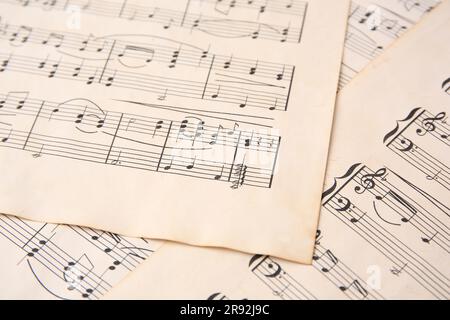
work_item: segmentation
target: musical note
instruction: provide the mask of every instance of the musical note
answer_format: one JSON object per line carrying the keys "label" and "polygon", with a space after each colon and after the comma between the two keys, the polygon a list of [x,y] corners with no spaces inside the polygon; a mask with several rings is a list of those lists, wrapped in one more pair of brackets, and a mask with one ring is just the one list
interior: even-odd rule
{"label": "musical note", "polygon": [[221,170],[220,174],[214,176],[215,181],[216,180],[218,180],[222,179],[224,171],[225,165],[223,165]]}
{"label": "musical note", "polygon": [[44,149],[44,145],[41,145],[41,146],[38,152],[32,153],[32,157],[36,159],[41,157],[42,155],[42,153]]}
{"label": "musical note", "polygon": [[8,133],[7,135],[8,136],[2,137],[1,141],[2,143],[6,143],[10,138],[13,130],[11,129],[13,128],[11,128]]}
{"label": "musical note", "polygon": [[52,32],[53,33],[50,33],[47,39],[42,41],[42,44],[47,45],[47,44],[52,45],[56,48],[59,48],[63,44],[65,36],[61,34],[57,34]]}
{"label": "musical note", "polygon": [[77,77],[79,76],[81,71],[83,67],[84,61],[84,59],[83,59],[80,64],[80,65],[74,68],[74,71],[72,75],[73,77]]}
{"label": "musical note", "polygon": [[169,170],[172,168],[173,160],[173,156],[170,161],[169,165],[166,165],[164,168],[164,170],[168,171]]}
{"label": "musical note", "polygon": [[343,291],[346,291],[352,288],[354,288],[361,294],[362,298],[366,298],[368,296],[368,292],[361,284],[358,280],[355,280],[347,286],[342,286],[339,288]]}
{"label": "musical note", "polygon": [[11,44],[11,45],[18,46],[22,45],[27,42],[33,31],[33,29],[27,26],[20,26],[16,32],[12,33],[11,37],[9,40]]}
{"label": "musical note", "polygon": [[164,121],[162,120],[158,120],[156,124],[153,132],[152,138],[154,138],[156,133],[157,133],[158,130],[162,129],[163,123],[164,125]]}
{"label": "musical note", "polygon": [[123,51],[118,55],[120,63],[125,66],[131,68],[140,68],[145,67],[149,63],[153,61],[155,54],[155,50],[151,48],[144,47],[132,45],[125,45]]}
{"label": "musical note", "polygon": [[219,136],[222,130],[224,129],[222,125],[219,125],[217,128],[217,132],[212,134],[211,137],[211,141],[208,143],[211,145],[215,145],[217,142]]}
{"label": "musical note", "polygon": [[192,170],[195,166],[196,158],[194,158],[192,162],[193,163],[191,163],[185,167],[187,168],[185,169]]}
{"label": "musical note", "polygon": [[323,266],[321,270],[326,273],[330,272],[332,270],[336,267],[339,262],[338,258],[329,250],[326,250],[324,253],[319,256],[315,255],[312,259],[316,261],[323,260],[325,257],[328,262],[326,266]]}
{"label": "musical note", "polygon": [[430,244],[433,240],[438,234],[438,232],[435,233],[435,234],[430,237],[421,237],[422,241],[425,243]]}
{"label": "musical note", "polygon": [[29,91],[11,91],[6,94],[3,99],[0,100],[0,108],[2,108],[8,103],[9,103],[13,104],[15,109],[20,110],[24,108],[25,104],[27,101],[29,95]]}

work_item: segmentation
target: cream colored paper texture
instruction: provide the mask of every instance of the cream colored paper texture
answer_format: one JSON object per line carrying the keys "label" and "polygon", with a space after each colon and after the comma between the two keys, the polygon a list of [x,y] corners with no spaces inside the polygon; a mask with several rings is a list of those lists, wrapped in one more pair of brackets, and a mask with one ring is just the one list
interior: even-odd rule
{"label": "cream colored paper texture", "polygon": [[369,64],[374,59],[391,46],[396,40],[400,38],[419,21],[424,15],[428,13],[440,4],[441,0],[426,0],[418,1],[402,0],[398,1],[386,0],[352,0],[352,4],[348,21],[348,27],[346,37],[344,54],[339,84],[340,90],[347,84]]}
{"label": "cream colored paper texture", "polygon": [[415,28],[370,66],[341,92],[338,101],[320,222],[312,266],[298,265],[263,255],[252,256],[223,250],[205,249],[166,243],[152,260],[142,265],[106,297],[112,299],[150,299],[154,298],[189,299],[412,299],[450,299],[449,248],[449,228],[450,224],[448,140],[450,130],[447,117],[450,100],[450,44],[446,40],[450,26],[450,2],[445,1]]}
{"label": "cream colored paper texture", "polygon": [[317,223],[347,17],[350,4],[346,1],[313,0],[289,2],[291,7],[277,0],[263,10],[254,4],[218,9],[211,1],[132,2],[127,3],[90,1],[88,5],[81,5],[80,1],[69,1],[69,5],[32,2],[1,1],[1,131],[0,172],[3,183],[0,189],[0,208],[2,212],[34,220],[87,226],[131,236],[173,240],[203,246],[225,247],[252,253],[259,252],[310,264]]}
{"label": "cream colored paper texture", "polygon": [[0,246],[3,257],[0,261],[0,283],[1,281],[0,299],[23,299],[96,300],[102,297],[130,272],[154,253],[164,243],[145,239],[129,238],[111,233],[84,227],[51,224],[30,221],[7,215],[0,215]]}

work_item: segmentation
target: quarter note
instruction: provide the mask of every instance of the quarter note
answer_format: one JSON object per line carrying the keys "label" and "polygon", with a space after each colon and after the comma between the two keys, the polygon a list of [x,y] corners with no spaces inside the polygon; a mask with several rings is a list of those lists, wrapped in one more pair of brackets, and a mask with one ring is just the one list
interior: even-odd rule
{"label": "quarter note", "polygon": [[233,58],[232,54],[229,59],[225,62],[223,68],[225,69],[229,69],[231,66]]}
{"label": "quarter note", "polygon": [[175,68],[181,51],[182,46],[180,45],[178,49],[172,52],[172,58],[169,65],[169,68]]}
{"label": "quarter note", "polygon": [[180,136],[180,134],[184,134],[186,130],[188,124],[188,120],[186,118],[185,120],[181,121],[180,127],[178,132],[176,141],[177,143]]}
{"label": "quarter note", "polygon": [[52,69],[49,73],[48,76],[49,78],[53,78],[55,75],[59,67],[60,63],[60,61],[57,62],[51,65]]}
{"label": "quarter note", "polygon": [[275,98],[274,104],[268,108],[270,109],[268,110],[272,110],[270,111],[276,110],[276,109],[278,106],[278,98]]}
{"label": "quarter note", "polygon": [[165,29],[169,29],[171,26],[173,22],[173,20],[171,17],[168,22],[162,27]]}
{"label": "quarter note", "polygon": [[102,129],[106,121],[107,115],[108,117],[108,113],[107,111],[104,115],[104,117],[98,120],[97,123],[96,127],[100,129],[101,127]]}
{"label": "quarter note", "polygon": [[425,243],[430,244],[433,240],[438,234],[438,232],[437,232],[431,237],[421,237],[421,240]]}
{"label": "quarter note", "polygon": [[254,75],[256,73],[258,66],[258,60],[256,60],[256,62],[254,66],[250,68],[249,73],[250,75]]}
{"label": "quarter note", "polygon": [[82,123],[83,120],[85,116],[87,108],[87,106],[86,106],[83,112],[84,113],[79,113],[76,118],[75,123],[79,124]]}
{"label": "quarter note", "polygon": [[93,83],[97,75],[98,70],[96,68],[94,75],[89,76],[86,82],[86,84],[90,85],[91,84]]}
{"label": "quarter note", "polygon": [[261,24],[258,24],[258,28],[254,31],[251,34],[251,38],[254,39],[258,39],[260,34],[261,26]]}
{"label": "quarter note", "polygon": [[81,42],[81,45],[78,50],[81,51],[85,51],[89,43],[92,36],[90,35],[89,37]]}
{"label": "quarter note", "polygon": [[284,43],[285,41],[286,43],[289,32],[290,28],[290,22],[289,25],[285,28],[282,30],[282,36],[283,36],[280,41]]}
{"label": "quarter note", "polygon": [[164,169],[165,170],[167,171],[171,169],[173,162],[173,155],[170,162],[170,164],[165,166]]}
{"label": "quarter note", "polygon": [[9,132],[7,136],[2,138],[1,141],[2,143],[6,143],[10,138],[12,133],[12,127],[9,131]]}
{"label": "quarter note", "polygon": [[266,0],[265,4],[260,6],[259,10],[259,14],[265,13],[266,11],[267,4],[268,0]]}
{"label": "quarter note", "polygon": [[47,64],[48,56],[47,57],[47,58],[39,63],[38,67],[39,69],[43,69],[46,65]]}
{"label": "quarter note", "polygon": [[48,119],[50,121],[52,119],[53,115],[59,112],[59,109],[58,108],[54,108],[51,112]]}
{"label": "quarter note", "polygon": [[209,143],[210,145],[214,145],[216,144],[221,131],[224,129],[222,125],[219,125],[216,133],[212,134],[211,137],[212,138],[210,142]]}
{"label": "quarter note", "polygon": [[207,50],[203,50],[199,60],[198,66],[202,66],[201,65],[204,59],[206,59],[209,55],[209,49],[210,51],[209,46]]}
{"label": "quarter note", "polygon": [[192,163],[186,166],[186,169],[191,170],[195,167],[196,157],[195,157],[192,162]]}
{"label": "quarter note", "polygon": [[160,120],[156,123],[152,137],[152,139],[155,135],[158,129],[159,130],[161,129],[164,122],[161,120]]}
{"label": "quarter note", "polygon": [[152,12],[147,15],[149,16],[146,16],[150,19],[153,19],[159,10],[159,8],[157,7],[155,8],[154,8]]}
{"label": "quarter note", "polygon": [[217,90],[213,95],[212,93],[211,98],[215,99],[219,97],[221,88],[220,84],[217,88]]}
{"label": "quarter note", "polygon": [[241,108],[245,108],[247,105],[248,100],[248,96],[246,96],[245,101],[238,106]]}
{"label": "quarter note", "polygon": [[221,173],[217,175],[216,174],[214,178],[215,180],[219,180],[221,179],[223,175],[224,169],[225,166],[223,164],[221,171]]}
{"label": "quarter note", "polygon": [[84,63],[84,59],[83,58],[79,66],[74,68],[74,71],[72,75],[74,77],[78,77],[82,69]]}
{"label": "quarter note", "polygon": [[107,87],[109,87],[113,85],[115,79],[116,73],[117,71],[115,70],[112,76],[107,77],[107,79],[105,85]]}
{"label": "quarter note", "polygon": [[277,74],[276,79],[278,80],[282,80],[284,79],[285,71],[286,66],[284,65],[283,64],[283,68],[281,72]]}
{"label": "quarter note", "polygon": [[4,72],[8,66],[10,62],[12,55],[10,55],[7,59],[3,60],[0,68],[0,72]]}
{"label": "quarter note", "polygon": [[198,18],[194,20],[193,25],[192,23],[192,28],[190,29],[194,29],[197,28],[200,24],[202,15],[201,17],[201,13]]}
{"label": "quarter note", "polygon": [[254,132],[253,130],[251,136],[252,137],[245,139],[245,147],[247,148],[251,146],[253,140]]}

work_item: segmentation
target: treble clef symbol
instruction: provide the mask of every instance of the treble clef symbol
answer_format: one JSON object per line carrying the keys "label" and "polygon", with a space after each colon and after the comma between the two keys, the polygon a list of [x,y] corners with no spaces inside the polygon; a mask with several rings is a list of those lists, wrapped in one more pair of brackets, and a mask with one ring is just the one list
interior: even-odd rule
{"label": "treble clef symbol", "polygon": [[362,176],[360,184],[362,186],[356,186],[355,188],[355,192],[359,194],[363,194],[365,191],[373,189],[376,185],[374,180],[376,179],[374,178],[381,178],[386,174],[386,170],[387,169],[383,168],[372,174],[367,174]]}
{"label": "treble clef symbol", "polygon": [[444,120],[446,116],[446,112],[441,112],[434,117],[430,117],[426,118],[422,121],[422,128],[417,129],[416,132],[418,135],[423,136],[430,132],[434,132],[436,129],[435,121],[439,121]]}

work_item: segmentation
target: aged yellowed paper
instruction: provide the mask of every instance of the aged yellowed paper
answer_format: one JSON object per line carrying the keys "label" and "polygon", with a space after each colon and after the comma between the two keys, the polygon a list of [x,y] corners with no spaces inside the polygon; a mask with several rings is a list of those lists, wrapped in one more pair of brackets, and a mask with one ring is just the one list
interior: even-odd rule
{"label": "aged yellowed paper", "polygon": [[133,271],[138,265],[151,257],[154,253],[164,242],[145,239],[124,237],[113,233],[84,227],[35,222],[8,215],[0,215],[0,249],[2,256],[0,262],[2,290],[0,290],[0,299],[21,299],[96,300],[101,298],[129,273]]}
{"label": "aged yellowed paper", "polygon": [[0,172],[3,183],[0,189],[0,208],[2,212],[34,220],[82,225],[132,236],[166,239],[204,246],[225,247],[253,253],[260,252],[310,264],[317,223],[349,3],[330,0],[291,1],[291,6],[276,0],[263,10],[254,3],[218,9],[213,2],[180,1],[150,3],[146,1],[111,2],[91,1],[84,6],[80,1],[58,2],[28,2],[20,5],[15,1],[0,1],[2,15],[0,40],[1,128]]}
{"label": "aged yellowed paper", "polygon": [[450,26],[450,1],[444,1],[411,32],[398,42],[344,89],[339,96],[321,215],[312,266],[299,265],[264,255],[247,255],[224,250],[198,248],[168,243],[149,261],[142,265],[111,292],[109,298],[141,299],[146,298],[221,299],[435,299],[449,300],[450,296],[449,250],[450,246],[450,176],[448,155],[450,131],[448,120],[450,97],[450,43],[446,40]]}

